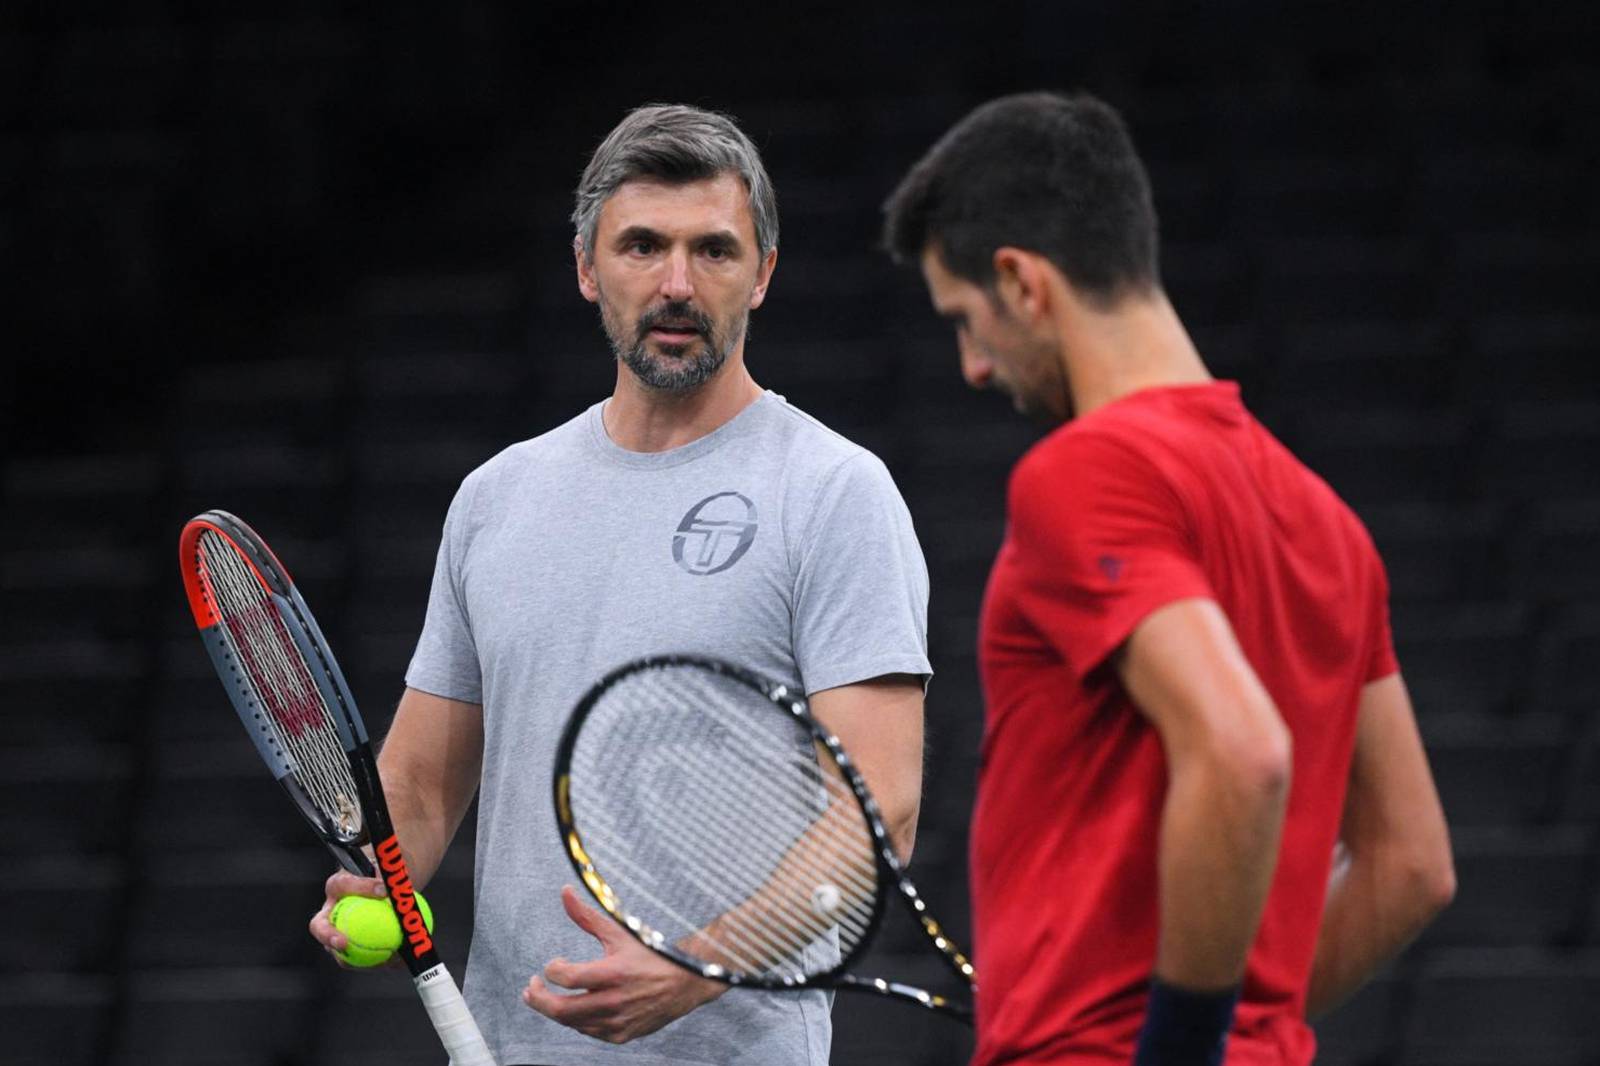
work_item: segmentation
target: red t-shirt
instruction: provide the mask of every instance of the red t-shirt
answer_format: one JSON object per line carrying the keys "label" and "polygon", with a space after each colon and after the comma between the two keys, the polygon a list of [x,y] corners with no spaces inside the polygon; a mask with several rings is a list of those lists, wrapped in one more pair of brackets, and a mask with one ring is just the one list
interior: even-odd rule
{"label": "red t-shirt", "polygon": [[1245,411],[1233,382],[1145,389],[1091,412],[1050,434],[1019,461],[1009,485],[1007,533],[991,573],[980,624],[980,662],[987,714],[970,855],[979,995],[976,1065],[1130,1063],[1155,957],[1158,928],[1157,839],[1167,774],[1158,735],[1127,697],[1107,659],[1153,609],[1184,598],[1209,598],[1218,603],[1293,735],[1293,778],[1278,866],[1248,967],[1226,1059],[1231,1066],[1299,1066],[1312,1060],[1315,1039],[1303,1020],[1306,989],[1345,793],[1359,693],[1365,683],[1395,672],[1384,571],[1367,532],[1352,512]]}

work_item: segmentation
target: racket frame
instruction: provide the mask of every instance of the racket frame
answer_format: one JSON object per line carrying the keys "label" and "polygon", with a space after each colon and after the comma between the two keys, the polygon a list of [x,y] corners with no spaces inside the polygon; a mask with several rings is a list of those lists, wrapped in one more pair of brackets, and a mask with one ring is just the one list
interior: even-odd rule
{"label": "racket frame", "polygon": [[[909,909],[940,958],[969,987],[975,987],[973,966],[928,912],[925,903],[894,852],[877,803],[843,744],[812,715],[805,695],[783,682],[775,681],[721,659],[690,653],[648,655],[613,668],[584,694],[566,723],[557,747],[553,780],[553,805],[562,848],[584,886],[606,912],[646,946],[692,973],[733,986],[778,991],[825,988],[876,994],[921,1005],[972,1024],[971,1009],[942,995],[901,983],[847,973],[845,969],[865,952],[883,919],[891,886]],[[694,667],[744,685],[801,725],[835,763],[864,816],[873,841],[872,853],[883,888],[876,893],[868,923],[854,945],[829,970],[777,978],[735,972],[682,951],[626,908],[592,859],[570,804],[573,753],[586,720],[603,697],[619,683],[646,671]]]}
{"label": "racket frame", "polygon": [[[370,740],[351,691],[322,632],[282,563],[250,525],[228,512],[214,509],[190,519],[180,538],[180,567],[191,611],[219,677],[259,753],[304,819],[348,873],[384,879],[402,929],[401,957],[455,1066],[494,1066],[494,1062],[452,976],[440,958],[415,902],[415,889],[396,836]],[[242,668],[232,662],[234,655],[201,573],[199,541],[208,529],[226,539],[252,571],[300,653],[312,681],[330,711],[357,793],[362,823],[356,832],[341,831],[314,803],[290,773],[290,757],[281,750]]]}

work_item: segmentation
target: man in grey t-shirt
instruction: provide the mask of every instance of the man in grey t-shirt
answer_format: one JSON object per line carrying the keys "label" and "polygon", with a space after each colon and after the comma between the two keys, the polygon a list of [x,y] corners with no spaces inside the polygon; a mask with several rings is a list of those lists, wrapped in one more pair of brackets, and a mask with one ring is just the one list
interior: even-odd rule
{"label": "man in grey t-shirt", "polygon": [[[475,927],[465,986],[469,1004],[501,1064],[727,1064],[824,1066],[831,1046],[827,994],[730,991],[655,956],[576,893],[547,807],[555,741],[577,697],[611,667],[643,654],[678,651],[721,656],[802,688],[863,769],[902,856],[911,851],[920,793],[927,575],[906,508],[881,462],[755,384],[743,362],[748,313],[762,303],[776,263],[777,219],[771,187],[753,145],[726,117],[682,106],[634,110],[598,148],[577,189],[575,254],[580,292],[599,309],[619,364],[614,394],[556,429],[507,449],[466,477],[447,515],[426,621],[379,767],[413,875],[425,883],[481,787],[475,875]],[[381,894],[381,883],[337,873],[311,931],[328,947],[342,944],[326,913],[343,894]]]}

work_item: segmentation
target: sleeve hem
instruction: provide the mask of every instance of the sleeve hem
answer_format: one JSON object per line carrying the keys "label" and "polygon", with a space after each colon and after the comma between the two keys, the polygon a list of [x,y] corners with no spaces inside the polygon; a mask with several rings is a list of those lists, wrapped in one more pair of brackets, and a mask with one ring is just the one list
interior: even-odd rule
{"label": "sleeve hem", "polygon": [[1085,654],[1069,657],[1067,664],[1077,684],[1083,684],[1088,677],[1105,664],[1112,655],[1130,638],[1141,623],[1157,610],[1183,600],[1205,600],[1215,602],[1215,595],[1209,586],[1202,580],[1191,580],[1181,584],[1169,585],[1161,590],[1119,609],[1114,621],[1099,628],[1096,640],[1087,647]]}
{"label": "sleeve hem", "polygon": [[925,656],[901,655],[879,658],[857,663],[842,664],[820,671],[811,672],[805,679],[807,695],[894,674],[904,674],[922,678],[925,690],[933,672],[930,664]]}
{"label": "sleeve hem", "polygon": [[404,680],[406,687],[431,695],[459,702],[481,705],[483,701],[481,687],[466,686],[444,679],[434,677],[423,672],[409,672]]}

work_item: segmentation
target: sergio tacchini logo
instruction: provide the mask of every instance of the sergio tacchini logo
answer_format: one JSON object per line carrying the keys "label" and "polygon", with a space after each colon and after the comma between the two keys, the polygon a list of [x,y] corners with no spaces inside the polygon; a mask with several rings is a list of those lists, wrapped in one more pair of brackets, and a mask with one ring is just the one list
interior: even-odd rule
{"label": "sergio tacchini logo", "polygon": [[689,509],[678,526],[672,541],[673,559],[687,572],[701,576],[718,573],[731,567],[746,553],[753,542],[758,528],[756,508],[750,499],[736,491],[724,491],[705,498]]}

